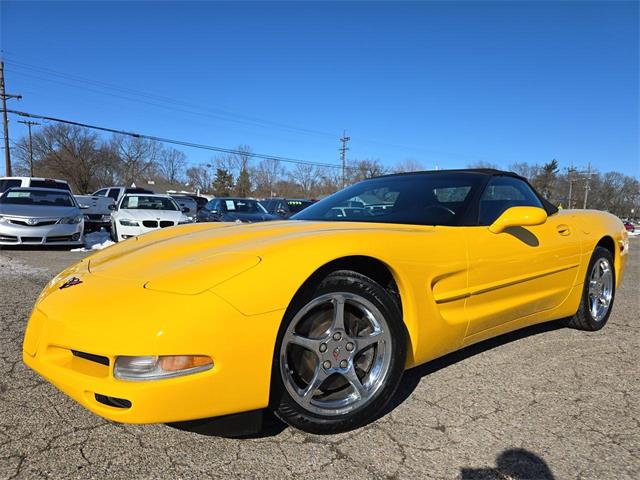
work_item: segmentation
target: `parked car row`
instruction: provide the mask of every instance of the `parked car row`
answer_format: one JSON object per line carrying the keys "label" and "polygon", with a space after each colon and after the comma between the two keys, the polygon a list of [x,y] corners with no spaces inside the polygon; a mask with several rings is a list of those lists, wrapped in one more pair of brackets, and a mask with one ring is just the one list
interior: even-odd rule
{"label": "parked car row", "polygon": [[[84,233],[109,229],[112,240],[119,241],[153,230],[191,222],[259,222],[285,219],[311,205],[313,201],[305,199],[273,198],[261,200],[233,197],[215,198],[210,200],[201,196],[183,193],[159,194],[144,188],[116,186],[102,188],[90,195],[72,195],[70,185],[62,180],[31,177],[5,177],[0,179],[0,245],[46,244],[74,245],[82,243]],[[75,222],[68,222],[71,217]]]}

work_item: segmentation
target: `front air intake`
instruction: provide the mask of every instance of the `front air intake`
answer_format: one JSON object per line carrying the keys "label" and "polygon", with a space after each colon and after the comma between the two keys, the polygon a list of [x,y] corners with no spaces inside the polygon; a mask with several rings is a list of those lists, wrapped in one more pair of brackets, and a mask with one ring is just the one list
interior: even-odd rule
{"label": "front air intake", "polygon": [[95,393],[95,397],[96,401],[100,403],[111,407],[125,409],[130,408],[132,404],[129,400],[118,398]]}

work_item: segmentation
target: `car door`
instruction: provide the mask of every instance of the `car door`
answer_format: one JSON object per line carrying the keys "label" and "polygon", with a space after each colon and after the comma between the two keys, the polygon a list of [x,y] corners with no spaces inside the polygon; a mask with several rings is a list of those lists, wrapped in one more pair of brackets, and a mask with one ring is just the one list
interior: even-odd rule
{"label": "car door", "polygon": [[469,295],[465,308],[469,322],[467,337],[521,318],[558,306],[568,295],[575,282],[578,269],[580,252],[579,234],[570,224],[570,215],[562,213],[551,214],[542,225],[523,227],[511,227],[498,234],[492,233],[488,228],[504,211],[513,206],[531,206],[543,208],[542,202],[526,182],[518,178],[506,176],[496,176],[489,181],[480,199],[478,218],[478,226],[468,228],[467,240],[469,265],[468,276]]}

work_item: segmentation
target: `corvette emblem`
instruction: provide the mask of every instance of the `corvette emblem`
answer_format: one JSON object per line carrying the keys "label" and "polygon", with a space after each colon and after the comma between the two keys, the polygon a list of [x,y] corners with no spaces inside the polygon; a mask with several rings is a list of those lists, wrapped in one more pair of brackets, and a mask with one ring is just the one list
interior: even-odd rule
{"label": "corvette emblem", "polygon": [[72,277],[61,285],[58,289],[64,289],[83,283],[80,279],[76,277]]}

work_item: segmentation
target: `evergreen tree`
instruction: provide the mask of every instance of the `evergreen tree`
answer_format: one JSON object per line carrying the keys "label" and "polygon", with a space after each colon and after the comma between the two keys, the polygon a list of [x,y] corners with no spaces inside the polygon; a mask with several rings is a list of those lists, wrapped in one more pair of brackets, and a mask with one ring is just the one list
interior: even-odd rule
{"label": "evergreen tree", "polygon": [[216,197],[225,197],[230,196],[232,191],[234,187],[233,181],[233,177],[230,172],[223,168],[217,168],[214,180],[212,184],[213,192]]}
{"label": "evergreen tree", "polygon": [[247,168],[241,169],[236,183],[235,190],[236,195],[241,197],[245,197],[249,195],[251,191],[251,185],[249,173]]}

